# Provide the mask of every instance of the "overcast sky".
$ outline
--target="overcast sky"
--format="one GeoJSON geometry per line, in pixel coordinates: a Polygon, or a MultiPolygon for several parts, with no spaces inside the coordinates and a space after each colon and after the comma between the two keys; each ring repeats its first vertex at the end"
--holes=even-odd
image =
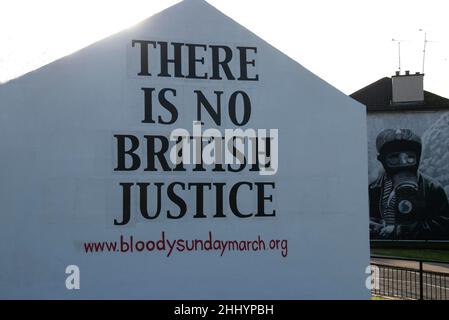
{"type": "MultiPolygon", "coordinates": [[[[422,71],[424,33],[418,29],[427,30],[427,45],[425,67],[425,89],[449,98],[449,22],[448,15],[449,1],[445,0],[337,0],[315,0],[311,1],[285,0],[268,1],[262,0],[207,0],[215,7],[264,39],[343,92],[349,94],[385,76],[391,76],[398,68],[398,44],[391,39],[401,40],[401,68],[413,72],[422,71]]],[[[0,0],[0,83],[39,67],[126,28],[178,2],[173,0],[128,0],[124,1],[104,0],[0,0]]]]}

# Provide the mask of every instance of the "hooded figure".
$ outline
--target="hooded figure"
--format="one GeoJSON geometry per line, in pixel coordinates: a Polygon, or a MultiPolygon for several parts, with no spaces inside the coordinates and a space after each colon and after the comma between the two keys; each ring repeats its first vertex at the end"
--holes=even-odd
{"type": "Polygon", "coordinates": [[[445,191],[438,182],[420,172],[419,168],[422,146],[420,137],[408,129],[386,129],[377,135],[376,146],[378,154],[377,159],[382,163],[384,171],[380,173],[378,179],[369,186],[370,214],[370,233],[371,239],[405,239],[410,240],[449,239],[449,205],[445,191]]]}

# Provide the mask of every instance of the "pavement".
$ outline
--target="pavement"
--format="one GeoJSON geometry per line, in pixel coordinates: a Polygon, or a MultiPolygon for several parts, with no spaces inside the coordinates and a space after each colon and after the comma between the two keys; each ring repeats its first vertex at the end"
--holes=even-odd
{"type": "MultiPolygon", "coordinates": [[[[397,267],[414,269],[419,270],[419,263],[412,261],[400,260],[386,259],[376,258],[371,260],[372,263],[380,264],[388,266],[393,266],[397,267]]],[[[449,273],[449,264],[445,263],[423,263],[423,270],[425,271],[443,273],[449,273]]]]}

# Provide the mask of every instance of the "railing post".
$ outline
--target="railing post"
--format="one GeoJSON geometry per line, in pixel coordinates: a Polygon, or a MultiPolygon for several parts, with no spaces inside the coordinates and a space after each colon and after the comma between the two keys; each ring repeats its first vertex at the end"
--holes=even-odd
{"type": "Polygon", "coordinates": [[[424,287],[423,278],[423,262],[421,261],[419,261],[419,269],[420,285],[420,300],[423,300],[423,285],[424,287]]]}

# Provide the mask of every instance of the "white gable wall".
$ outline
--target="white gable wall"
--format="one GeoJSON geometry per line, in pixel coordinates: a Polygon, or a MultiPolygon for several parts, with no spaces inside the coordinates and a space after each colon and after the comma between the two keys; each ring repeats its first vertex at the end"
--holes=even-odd
{"type": "MultiPolygon", "coordinates": [[[[0,197],[2,221],[0,228],[0,288],[0,298],[256,298],[366,298],[370,293],[365,287],[365,269],[369,262],[366,136],[366,121],[364,108],[204,2],[195,0],[187,0],[117,35],[113,36],[0,87],[0,147],[2,151],[0,173],[0,197]],[[195,101],[190,93],[197,88],[230,92],[243,89],[251,95],[253,110],[248,128],[279,128],[279,171],[275,176],[267,178],[247,173],[206,174],[114,173],[115,150],[113,144],[113,134],[119,132],[164,133],[179,127],[190,129],[195,112],[195,101]],[[224,219],[193,219],[191,214],[180,220],[144,221],[120,227],[111,223],[122,207],[117,187],[120,181],[191,181],[215,179],[232,183],[239,181],[274,181],[276,185],[274,205],[277,213],[275,218],[241,219],[230,216],[224,219]],[[133,75],[133,65],[136,61],[131,43],[133,39],[194,43],[254,46],[258,48],[256,69],[261,80],[252,82],[146,78],[133,75]],[[85,254],[81,248],[84,241],[114,240],[122,233],[145,239],[157,238],[162,230],[174,237],[204,237],[210,229],[221,238],[251,238],[260,234],[267,238],[286,238],[289,242],[289,255],[228,252],[222,257],[214,254],[194,253],[165,257],[160,254],[85,254]],[[171,126],[141,124],[143,106],[140,91],[141,86],[174,87],[179,93],[180,120],[171,126]],[[81,271],[81,290],[71,292],[65,288],[65,266],[77,264],[81,271]]],[[[244,206],[251,205],[251,200],[241,200],[244,206]]]]}

